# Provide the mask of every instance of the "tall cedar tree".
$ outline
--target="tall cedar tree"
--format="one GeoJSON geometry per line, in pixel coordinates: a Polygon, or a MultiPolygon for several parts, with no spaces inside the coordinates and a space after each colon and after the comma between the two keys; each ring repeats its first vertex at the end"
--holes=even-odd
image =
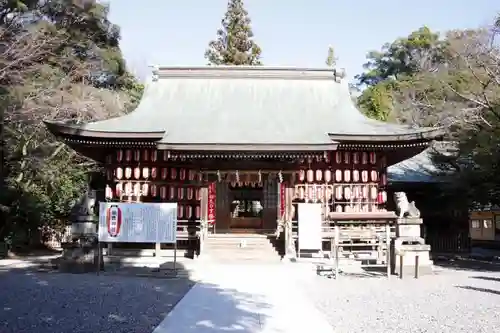
{"type": "Polygon", "coordinates": [[[222,28],[217,31],[217,39],[210,42],[208,48],[205,53],[205,57],[208,61],[210,65],[247,65],[251,66],[258,65],[262,65],[260,60],[261,50],[253,39],[253,33],[250,25],[251,21],[246,10],[245,11],[243,0],[229,0],[226,13],[221,22],[222,28]]]}

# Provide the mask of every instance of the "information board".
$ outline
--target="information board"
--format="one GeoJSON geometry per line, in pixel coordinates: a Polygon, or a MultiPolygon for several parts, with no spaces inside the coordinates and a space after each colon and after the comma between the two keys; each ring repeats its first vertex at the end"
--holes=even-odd
{"type": "Polygon", "coordinates": [[[298,236],[298,242],[299,250],[322,250],[322,232],[321,203],[298,203],[298,225],[299,229],[298,236]]]}
{"type": "Polygon", "coordinates": [[[112,203],[100,202],[98,238],[100,242],[118,242],[141,243],[176,243],[177,217],[177,203],[112,203]]]}

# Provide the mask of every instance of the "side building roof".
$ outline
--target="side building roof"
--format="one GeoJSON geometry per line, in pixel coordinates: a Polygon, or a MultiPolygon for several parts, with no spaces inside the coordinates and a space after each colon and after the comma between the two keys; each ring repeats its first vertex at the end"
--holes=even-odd
{"type": "Polygon", "coordinates": [[[142,139],[155,139],[160,149],[199,150],[218,150],[231,149],[242,150],[277,149],[322,150],[335,149],[338,142],[396,142],[430,140],[444,132],[439,128],[416,128],[372,120],[363,115],[352,102],[347,84],[340,73],[331,69],[315,69],[229,66],[209,67],[160,67],[147,82],[143,97],[136,110],[121,117],[79,125],[69,125],[62,122],[47,122],[48,127],[55,135],[72,135],[89,138],[142,139]]]}

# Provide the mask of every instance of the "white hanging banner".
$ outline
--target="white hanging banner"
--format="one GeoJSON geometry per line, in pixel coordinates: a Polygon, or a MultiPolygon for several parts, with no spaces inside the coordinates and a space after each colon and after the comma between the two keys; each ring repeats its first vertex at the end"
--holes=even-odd
{"type": "Polygon", "coordinates": [[[298,203],[298,225],[299,229],[298,236],[298,244],[299,250],[322,250],[322,210],[321,203],[298,203]]]}
{"type": "Polygon", "coordinates": [[[98,236],[100,242],[158,243],[176,243],[177,217],[177,203],[116,203],[100,202],[99,225],[98,236]]]}

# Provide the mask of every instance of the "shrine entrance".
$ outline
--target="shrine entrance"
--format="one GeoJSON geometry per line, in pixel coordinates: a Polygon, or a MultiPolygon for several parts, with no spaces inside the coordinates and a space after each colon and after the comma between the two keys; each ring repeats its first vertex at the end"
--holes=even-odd
{"type": "Polygon", "coordinates": [[[230,221],[229,226],[232,232],[250,232],[260,230],[263,226],[263,222],[262,218],[264,193],[262,185],[254,184],[241,185],[235,184],[235,186],[230,185],[228,193],[230,205],[230,221]]]}

